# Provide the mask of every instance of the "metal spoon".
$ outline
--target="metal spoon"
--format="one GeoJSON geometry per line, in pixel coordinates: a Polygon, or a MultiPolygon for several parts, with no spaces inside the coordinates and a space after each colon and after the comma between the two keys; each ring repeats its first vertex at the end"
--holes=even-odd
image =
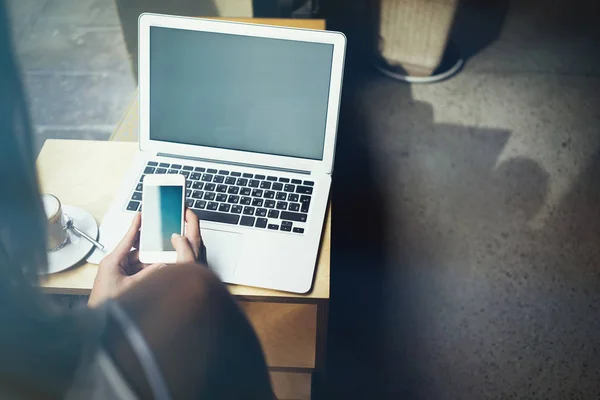
{"type": "Polygon", "coordinates": [[[73,224],[73,220],[67,215],[65,213],[66,225],[66,229],[71,229],[75,232],[80,236],[84,238],[93,244],[93,245],[102,250],[104,249],[104,246],[95,240],[84,232],[78,228],[73,224]]]}

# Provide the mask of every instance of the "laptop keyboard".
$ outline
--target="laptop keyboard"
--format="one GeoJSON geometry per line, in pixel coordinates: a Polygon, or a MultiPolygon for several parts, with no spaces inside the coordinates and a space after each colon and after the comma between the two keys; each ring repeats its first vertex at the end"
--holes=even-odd
{"type": "Polygon", "coordinates": [[[244,173],[227,170],[208,169],[203,167],[194,167],[186,165],[149,161],[139,179],[128,203],[126,209],[133,212],[142,211],[142,193],[144,176],[152,174],[183,174],[186,179],[186,204],[201,220],[272,230],[278,230],[300,234],[304,233],[304,224],[307,220],[314,185],[312,181],[257,174],[244,173]]]}

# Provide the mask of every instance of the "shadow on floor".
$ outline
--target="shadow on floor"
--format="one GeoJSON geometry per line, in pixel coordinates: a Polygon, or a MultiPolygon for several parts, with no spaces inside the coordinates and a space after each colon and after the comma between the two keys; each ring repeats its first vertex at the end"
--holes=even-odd
{"type": "Polygon", "coordinates": [[[137,81],[138,71],[138,19],[140,14],[145,13],[155,13],[186,16],[197,16],[214,17],[218,16],[218,10],[212,0],[171,0],[167,1],[161,0],[115,0],[117,7],[119,16],[127,49],[131,60],[132,71],[137,81]]]}

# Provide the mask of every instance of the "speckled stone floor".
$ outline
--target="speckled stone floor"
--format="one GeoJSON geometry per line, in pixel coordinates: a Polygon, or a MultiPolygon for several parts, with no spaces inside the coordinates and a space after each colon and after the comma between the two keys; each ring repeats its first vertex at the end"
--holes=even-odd
{"type": "MultiPolygon", "coordinates": [[[[344,2],[344,8],[324,6],[332,27],[345,29],[350,41],[333,186],[332,290],[328,363],[329,391],[325,398],[495,399],[518,398],[563,399],[600,397],[600,161],[600,8],[595,0],[541,1],[463,1],[452,37],[469,60],[458,77],[430,86],[408,86],[378,75],[366,67],[354,18],[363,11],[357,4],[344,2]]],[[[48,137],[107,138],[135,88],[114,4],[107,0],[13,0],[16,32],[16,46],[21,59],[39,145],[48,137]]]]}

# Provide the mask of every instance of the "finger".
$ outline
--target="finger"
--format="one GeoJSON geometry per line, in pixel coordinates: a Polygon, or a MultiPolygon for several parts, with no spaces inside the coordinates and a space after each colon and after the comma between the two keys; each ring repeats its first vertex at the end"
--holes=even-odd
{"type": "Polygon", "coordinates": [[[129,280],[135,282],[142,280],[150,274],[157,270],[167,265],[163,263],[157,263],[149,265],[145,264],[137,264],[138,270],[135,274],[128,277],[129,280]]]}
{"type": "Polygon", "coordinates": [[[197,259],[199,255],[202,244],[201,232],[200,231],[199,220],[195,213],[189,209],[186,209],[185,217],[186,221],[186,230],[185,235],[191,245],[196,258],[197,259]]]}
{"type": "Polygon", "coordinates": [[[138,231],[137,235],[133,243],[132,247],[136,249],[139,249],[140,247],[140,231],[138,231]]]}
{"type": "Polygon", "coordinates": [[[171,242],[177,253],[177,262],[195,262],[196,258],[190,243],[186,237],[174,233],[171,238],[171,242]]]}
{"type": "Polygon", "coordinates": [[[140,263],[139,256],[139,250],[135,249],[137,250],[130,251],[128,254],[128,264],[130,265],[134,265],[140,263]]]}
{"type": "Polygon", "coordinates": [[[127,256],[132,247],[140,229],[141,223],[141,214],[137,213],[133,219],[130,227],[119,244],[116,247],[111,254],[115,259],[120,260],[127,256]]]}

